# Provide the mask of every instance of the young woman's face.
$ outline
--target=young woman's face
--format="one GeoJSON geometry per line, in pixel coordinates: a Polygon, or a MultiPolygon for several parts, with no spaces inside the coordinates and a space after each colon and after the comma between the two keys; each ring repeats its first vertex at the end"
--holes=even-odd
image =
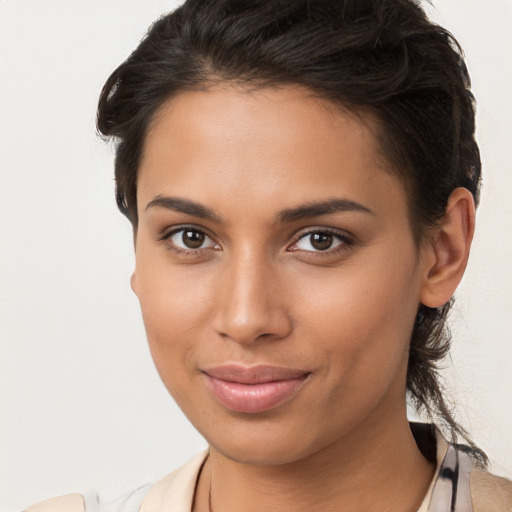
{"type": "Polygon", "coordinates": [[[404,187],[386,170],[373,135],[359,117],[345,113],[324,100],[312,99],[300,88],[271,89],[249,92],[219,87],[212,90],[182,93],[166,104],[148,134],[138,181],[139,224],[136,241],[136,269],[131,283],[140,301],[151,352],[162,380],[189,419],[213,447],[234,460],[262,464],[278,464],[297,460],[358,434],[405,418],[405,381],[409,341],[427,270],[411,233],[404,187]]]}

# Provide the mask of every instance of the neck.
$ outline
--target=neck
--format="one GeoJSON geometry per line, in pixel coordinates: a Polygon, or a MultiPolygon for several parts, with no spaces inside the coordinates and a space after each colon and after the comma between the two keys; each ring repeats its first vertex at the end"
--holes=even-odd
{"type": "Polygon", "coordinates": [[[404,413],[394,416],[401,419],[388,422],[376,421],[359,429],[337,443],[298,461],[279,466],[256,466],[244,464],[228,459],[212,447],[199,481],[195,512],[209,511],[209,496],[211,492],[211,512],[239,512],[272,512],[276,510],[286,510],[290,512],[302,512],[316,510],[331,512],[342,510],[354,512],[361,511],[397,512],[415,510],[419,507],[433,476],[434,468],[422,457],[411,432],[404,413]]]}

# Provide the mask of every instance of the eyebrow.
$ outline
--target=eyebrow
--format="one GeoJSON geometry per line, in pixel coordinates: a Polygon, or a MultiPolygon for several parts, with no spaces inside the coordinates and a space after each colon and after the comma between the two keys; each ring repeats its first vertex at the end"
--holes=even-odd
{"type": "Polygon", "coordinates": [[[155,207],[159,207],[185,214],[217,222],[221,222],[221,219],[210,209],[198,203],[187,199],[166,196],[158,195],[146,205],[146,211],[150,208],[155,207]]]}
{"type": "MultiPolygon", "coordinates": [[[[275,216],[275,223],[287,223],[319,216],[351,211],[357,211],[368,214],[374,215],[374,212],[365,206],[352,200],[344,198],[335,198],[326,200],[308,203],[291,208],[284,209],[275,216]]],[[[146,210],[155,207],[159,207],[200,218],[214,221],[220,223],[222,222],[221,218],[212,210],[200,204],[190,200],[181,198],[158,195],[146,205],[146,210]]]]}
{"type": "Polygon", "coordinates": [[[289,222],[342,212],[352,211],[356,211],[368,214],[375,215],[374,212],[365,206],[352,200],[343,198],[333,198],[328,200],[309,203],[295,207],[286,209],[280,212],[276,217],[276,221],[283,223],[289,222]]]}

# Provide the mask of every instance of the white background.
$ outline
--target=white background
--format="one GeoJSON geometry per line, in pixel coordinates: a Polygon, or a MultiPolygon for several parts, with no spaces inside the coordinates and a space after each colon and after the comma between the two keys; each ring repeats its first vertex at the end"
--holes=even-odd
{"type": "MultiPolygon", "coordinates": [[[[160,384],[147,349],[138,305],[128,285],[133,264],[130,224],[114,209],[112,149],[96,139],[94,122],[96,101],[105,78],[135,46],[152,20],[175,5],[171,0],[0,0],[0,511],[13,512],[51,495],[97,490],[110,499],[130,488],[167,473],[205,446],[160,384]]],[[[455,346],[445,374],[460,417],[492,459],[494,472],[512,477],[512,174],[511,170],[512,0],[438,0],[427,11],[455,34],[465,48],[478,102],[478,135],[483,156],[485,185],[471,262],[459,294],[454,317],[455,346]]]]}

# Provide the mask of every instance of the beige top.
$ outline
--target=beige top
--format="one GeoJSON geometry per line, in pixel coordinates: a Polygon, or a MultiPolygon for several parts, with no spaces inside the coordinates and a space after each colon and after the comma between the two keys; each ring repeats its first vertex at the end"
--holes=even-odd
{"type": "MultiPolygon", "coordinates": [[[[417,512],[512,512],[512,482],[479,469],[474,468],[465,454],[448,443],[438,433],[437,438],[437,468],[429,489],[420,507],[417,512]]],[[[50,499],[28,508],[23,512],[190,512],[197,480],[202,466],[209,453],[205,451],[198,454],[183,466],[155,484],[142,487],[109,505],[101,505],[97,502],[91,503],[79,494],[71,494],[63,497],[50,499]]]]}

